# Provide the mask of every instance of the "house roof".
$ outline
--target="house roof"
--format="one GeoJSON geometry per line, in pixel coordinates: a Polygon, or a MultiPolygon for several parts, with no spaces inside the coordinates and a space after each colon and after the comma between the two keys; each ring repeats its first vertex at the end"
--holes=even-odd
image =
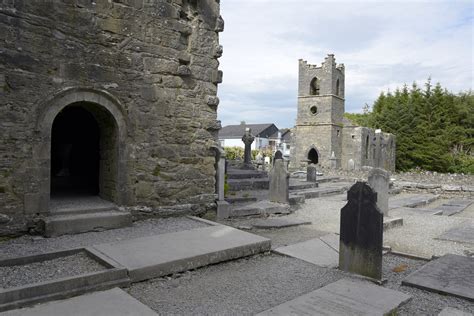
{"type": "Polygon", "coordinates": [[[277,127],[272,123],[267,123],[263,124],[250,124],[228,125],[221,128],[219,132],[219,138],[241,138],[245,132],[245,128],[250,128],[253,136],[264,138],[268,138],[274,131],[277,127]]]}
{"type": "Polygon", "coordinates": [[[278,133],[282,134],[281,135],[281,140],[283,140],[287,141],[291,140],[291,130],[288,128],[283,128],[285,129],[281,129],[272,134],[269,138],[274,139],[278,139],[278,133]]]}

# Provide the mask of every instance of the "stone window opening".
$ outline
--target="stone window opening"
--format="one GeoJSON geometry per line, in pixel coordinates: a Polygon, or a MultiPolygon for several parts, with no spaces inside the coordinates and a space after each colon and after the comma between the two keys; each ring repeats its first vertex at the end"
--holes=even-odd
{"type": "Polygon", "coordinates": [[[314,115],[318,114],[318,108],[316,106],[312,106],[310,109],[311,114],[314,115]]]}
{"type": "Polygon", "coordinates": [[[340,137],[340,130],[335,131],[337,132],[337,137],[340,137]]]}
{"type": "Polygon", "coordinates": [[[339,96],[340,94],[340,83],[339,79],[337,79],[336,84],[336,95],[339,96]]]}
{"type": "Polygon", "coordinates": [[[314,77],[311,82],[310,85],[310,95],[320,95],[320,80],[316,77],[314,77]]]}

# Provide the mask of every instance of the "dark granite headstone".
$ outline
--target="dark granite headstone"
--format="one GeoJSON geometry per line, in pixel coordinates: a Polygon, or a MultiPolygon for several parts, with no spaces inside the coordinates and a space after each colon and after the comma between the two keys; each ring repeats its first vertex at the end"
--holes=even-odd
{"type": "Polygon", "coordinates": [[[311,164],[311,162],[307,167],[307,181],[310,182],[317,182],[317,169],[315,164],[311,164]]]}
{"type": "Polygon", "coordinates": [[[377,195],[367,183],[363,182],[358,182],[352,186],[348,192],[347,203],[341,210],[340,230],[339,269],[380,280],[382,276],[382,255],[383,233],[383,213],[377,208],[377,195]]]}
{"type": "Polygon", "coordinates": [[[283,159],[283,155],[281,151],[279,150],[277,150],[274,155],[274,160],[281,159],[283,159]]]}

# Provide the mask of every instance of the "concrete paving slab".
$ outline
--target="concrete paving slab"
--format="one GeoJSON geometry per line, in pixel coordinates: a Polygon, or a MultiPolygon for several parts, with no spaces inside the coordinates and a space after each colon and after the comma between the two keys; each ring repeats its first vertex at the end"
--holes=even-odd
{"type": "Polygon", "coordinates": [[[448,230],[442,234],[438,237],[435,239],[447,240],[466,243],[474,243],[474,225],[472,222],[470,222],[461,225],[448,230]]]}
{"type": "Polygon", "coordinates": [[[306,225],[311,224],[311,223],[312,222],[303,220],[291,218],[269,218],[265,219],[259,219],[252,223],[252,227],[260,229],[267,229],[282,228],[302,225],[306,225]]]}
{"type": "Polygon", "coordinates": [[[56,301],[38,305],[31,308],[26,308],[0,313],[0,316],[61,316],[65,315],[76,316],[129,316],[133,315],[148,316],[152,316],[157,315],[154,311],[131,296],[119,288],[115,288],[110,290],[88,294],[60,301],[56,301]]]}
{"type": "Polygon", "coordinates": [[[468,312],[465,312],[455,308],[450,307],[446,307],[437,315],[440,316],[472,316],[472,314],[468,312]]]}
{"type": "Polygon", "coordinates": [[[386,315],[396,311],[399,306],[409,300],[410,296],[403,293],[365,282],[342,279],[319,289],[282,304],[259,314],[260,316],[269,315],[386,315]]]}
{"type": "Polygon", "coordinates": [[[316,265],[323,267],[334,268],[338,266],[339,257],[338,252],[319,238],[315,238],[306,241],[283,247],[278,248],[274,250],[277,253],[297,258],[316,265]]]}
{"type": "Polygon", "coordinates": [[[434,261],[429,262],[420,269],[412,273],[402,281],[402,285],[406,285],[448,295],[459,297],[474,301],[474,272],[474,258],[450,254],[447,254],[434,261]]]}
{"type": "Polygon", "coordinates": [[[271,250],[271,243],[269,239],[245,232],[227,226],[219,225],[190,230],[139,238],[113,243],[98,245],[93,247],[119,264],[128,269],[131,280],[135,282],[184,271],[220,262],[247,256],[271,250]]]}

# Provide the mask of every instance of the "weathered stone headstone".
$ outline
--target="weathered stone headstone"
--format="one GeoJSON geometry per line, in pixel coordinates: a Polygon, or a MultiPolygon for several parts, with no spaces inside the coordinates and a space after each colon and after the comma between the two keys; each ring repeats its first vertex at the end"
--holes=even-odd
{"type": "Polygon", "coordinates": [[[317,169],[315,164],[311,164],[311,162],[307,167],[307,181],[310,182],[317,182],[317,169]]]}
{"type": "Polygon", "coordinates": [[[329,157],[330,162],[330,166],[332,170],[337,169],[337,159],[334,152],[332,152],[330,159],[329,157]]]}
{"type": "Polygon", "coordinates": [[[274,202],[285,203],[289,203],[289,173],[287,172],[282,159],[277,159],[274,163],[273,169],[271,170],[270,177],[270,188],[269,197],[270,201],[274,202]]]}
{"type": "Polygon", "coordinates": [[[388,216],[389,208],[388,199],[389,201],[389,190],[390,174],[386,170],[378,168],[372,168],[369,174],[368,182],[371,187],[377,194],[377,205],[379,209],[383,212],[384,216],[388,216]]]}
{"type": "Polygon", "coordinates": [[[347,165],[348,170],[355,170],[355,163],[353,159],[349,159],[348,162],[348,167],[347,165]]]}
{"type": "Polygon", "coordinates": [[[251,129],[250,128],[246,128],[245,133],[242,138],[242,140],[245,146],[244,153],[244,166],[247,167],[251,167],[251,145],[253,142],[255,138],[251,133],[251,129]]]}
{"type": "Polygon", "coordinates": [[[363,182],[358,182],[352,186],[348,192],[348,203],[341,209],[339,257],[339,269],[380,280],[382,276],[382,254],[383,232],[383,214],[376,205],[377,195],[367,183],[363,182]]]}

